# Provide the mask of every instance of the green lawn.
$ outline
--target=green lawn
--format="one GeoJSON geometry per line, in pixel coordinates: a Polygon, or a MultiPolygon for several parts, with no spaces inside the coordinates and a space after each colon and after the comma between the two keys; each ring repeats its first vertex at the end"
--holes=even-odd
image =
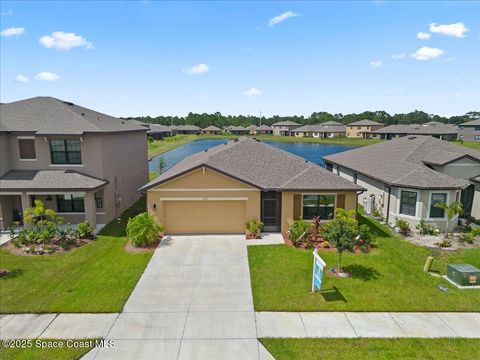
{"type": "Polygon", "coordinates": [[[151,143],[148,143],[148,157],[149,159],[155,156],[159,155],[175,148],[186,144],[196,140],[209,139],[219,139],[223,138],[228,139],[235,137],[236,136],[224,135],[177,135],[170,137],[168,137],[162,140],[156,140],[151,143]]]}
{"type": "Polygon", "coordinates": [[[256,135],[255,137],[260,140],[265,141],[290,142],[313,143],[334,144],[352,146],[364,146],[378,143],[383,141],[382,140],[372,139],[352,139],[344,137],[336,138],[325,138],[301,137],[275,136],[273,135],[256,135]]]}
{"type": "Polygon", "coordinates": [[[30,346],[23,348],[6,348],[2,346],[0,348],[0,359],[7,360],[75,360],[80,358],[94,347],[94,340],[60,340],[43,339],[39,340],[30,340],[30,346]],[[47,348],[48,344],[57,346],[57,348],[47,348]],[[36,342],[41,342],[40,344],[36,342]]]}
{"type": "MultiPolygon", "coordinates": [[[[430,253],[428,249],[416,246],[391,234],[387,227],[360,215],[360,223],[369,223],[379,236],[376,241],[378,247],[370,254],[345,254],[342,260],[344,268],[353,275],[349,278],[333,278],[324,273],[322,291],[318,293],[311,293],[312,261],[312,252],[282,245],[258,246],[248,247],[249,259],[255,310],[260,311],[480,311],[480,290],[459,290],[442,278],[436,278],[422,271],[425,260],[430,253]],[[444,293],[435,287],[441,283],[450,289],[444,293]]],[[[443,255],[436,258],[433,269],[445,274],[447,261],[458,263],[465,262],[480,267],[480,249],[471,249],[443,255]]],[[[320,252],[320,256],[326,261],[328,268],[337,266],[337,252],[320,252]]]]}
{"type": "Polygon", "coordinates": [[[473,149],[476,150],[480,151],[480,141],[464,141],[463,143],[459,141],[455,141],[453,142],[459,145],[462,145],[473,149]]]}
{"type": "Polygon", "coordinates": [[[9,276],[0,278],[1,295],[0,300],[0,313],[14,313],[87,312],[120,312],[153,253],[127,253],[122,249],[126,241],[124,232],[126,221],[137,213],[145,211],[145,199],[143,198],[122,214],[122,218],[120,224],[115,220],[104,228],[97,240],[87,245],[63,254],[35,256],[17,256],[9,254],[4,250],[0,250],[0,267],[12,271],[9,276]]]}
{"type": "Polygon", "coordinates": [[[407,360],[471,360],[480,358],[480,340],[476,339],[259,339],[277,360],[291,360],[295,359],[310,360],[349,360],[353,359],[384,360],[398,359],[407,360]]]}

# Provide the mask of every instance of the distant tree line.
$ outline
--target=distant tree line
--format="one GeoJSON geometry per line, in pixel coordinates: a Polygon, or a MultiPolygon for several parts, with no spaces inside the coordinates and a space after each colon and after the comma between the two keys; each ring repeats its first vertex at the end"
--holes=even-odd
{"type": "Polygon", "coordinates": [[[227,126],[247,126],[253,124],[257,125],[261,124],[268,125],[281,121],[292,121],[305,125],[322,123],[328,121],[336,121],[344,124],[348,124],[359,120],[368,119],[389,125],[396,124],[422,124],[431,121],[435,121],[448,124],[458,124],[480,118],[480,111],[472,111],[460,116],[444,117],[437,115],[430,114],[418,110],[405,114],[397,114],[391,115],[384,111],[367,111],[357,114],[331,114],[327,112],[314,112],[309,117],[301,116],[280,116],[276,115],[269,117],[247,116],[243,115],[223,115],[219,112],[212,114],[202,113],[204,114],[190,113],[185,117],[171,116],[162,116],[152,117],[148,116],[136,117],[130,117],[126,119],[136,119],[148,123],[167,125],[194,125],[204,128],[208,126],[213,125],[221,128],[227,126]]]}

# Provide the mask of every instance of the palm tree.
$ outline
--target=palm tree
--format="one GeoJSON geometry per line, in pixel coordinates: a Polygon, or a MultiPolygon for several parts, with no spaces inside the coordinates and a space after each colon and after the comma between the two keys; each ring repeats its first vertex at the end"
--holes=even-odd
{"type": "Polygon", "coordinates": [[[459,215],[463,213],[463,207],[462,203],[458,202],[454,202],[449,205],[445,204],[447,203],[442,203],[438,202],[440,203],[435,203],[435,207],[443,209],[446,213],[447,217],[446,229],[445,232],[445,237],[448,238],[448,230],[450,221],[457,215],[459,215]]]}

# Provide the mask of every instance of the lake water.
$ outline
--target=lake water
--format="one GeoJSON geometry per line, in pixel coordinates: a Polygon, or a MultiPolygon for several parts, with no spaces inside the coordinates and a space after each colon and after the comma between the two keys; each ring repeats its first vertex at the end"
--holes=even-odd
{"type": "MultiPolygon", "coordinates": [[[[330,144],[312,143],[286,142],[281,142],[267,141],[267,143],[280,149],[289,152],[306,159],[323,167],[324,163],[322,157],[332,154],[352,149],[352,147],[341,145],[330,144]]],[[[165,163],[164,171],[171,167],[186,157],[195,153],[200,152],[228,141],[228,139],[205,139],[192,142],[152,158],[152,159],[149,163],[149,171],[157,171],[158,159],[163,156],[165,163]]]]}

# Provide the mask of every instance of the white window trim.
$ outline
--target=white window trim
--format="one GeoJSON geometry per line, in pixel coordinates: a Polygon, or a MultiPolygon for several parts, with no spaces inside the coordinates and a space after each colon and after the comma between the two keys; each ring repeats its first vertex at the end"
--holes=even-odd
{"type": "Polygon", "coordinates": [[[171,197],[169,198],[160,198],[160,201],[247,201],[249,197],[171,197]]]}
{"type": "Polygon", "coordinates": [[[443,221],[447,220],[446,211],[444,211],[444,216],[442,217],[431,217],[430,213],[431,207],[432,198],[432,194],[446,194],[446,204],[450,204],[450,191],[435,190],[431,190],[430,192],[429,190],[428,210],[428,216],[429,217],[424,220],[431,221],[443,221]]]}
{"type": "Polygon", "coordinates": [[[84,164],[49,164],[49,167],[59,168],[66,167],[84,167],[84,164]]]}
{"type": "Polygon", "coordinates": [[[409,188],[398,188],[397,197],[397,205],[396,214],[394,214],[394,215],[408,219],[415,220],[419,220],[422,218],[417,215],[421,213],[421,204],[422,204],[420,200],[420,190],[409,188]],[[400,213],[401,201],[401,195],[402,191],[414,192],[418,195],[417,196],[415,211],[415,216],[408,215],[400,213]]]}
{"type": "Polygon", "coordinates": [[[34,141],[35,137],[33,136],[17,136],[17,139],[33,139],[34,141]]]}
{"type": "Polygon", "coordinates": [[[39,160],[37,158],[29,159],[25,159],[19,158],[19,161],[23,161],[28,162],[35,161],[39,160]]]}

